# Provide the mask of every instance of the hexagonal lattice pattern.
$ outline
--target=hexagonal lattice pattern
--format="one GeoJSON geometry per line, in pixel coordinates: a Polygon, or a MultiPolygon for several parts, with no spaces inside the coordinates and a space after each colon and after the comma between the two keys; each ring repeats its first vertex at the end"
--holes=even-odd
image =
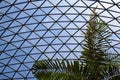
{"type": "Polygon", "coordinates": [[[90,14],[93,12],[94,7],[98,6],[97,9],[98,17],[99,19],[104,21],[109,24],[109,28],[111,32],[111,36],[112,42],[108,44],[111,46],[108,50],[115,54],[119,54],[120,52],[120,1],[118,0],[101,0],[97,1],[91,0],[1,0],[0,5],[0,80],[34,80],[34,78],[30,69],[32,66],[35,60],[46,59],[50,58],[51,59],[57,59],[55,58],[64,59],[78,59],[82,50],[81,44],[84,39],[84,35],[87,24],[89,21],[90,14]]]}

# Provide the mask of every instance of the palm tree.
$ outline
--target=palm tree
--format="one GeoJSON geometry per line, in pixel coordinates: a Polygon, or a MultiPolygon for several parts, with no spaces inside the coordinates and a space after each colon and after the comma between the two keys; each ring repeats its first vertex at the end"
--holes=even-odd
{"type": "Polygon", "coordinates": [[[80,56],[81,60],[76,60],[72,61],[66,60],[59,60],[57,59],[53,61],[54,60],[47,59],[49,60],[44,60],[36,61],[33,66],[32,69],[34,75],[37,79],[42,80],[119,80],[120,76],[118,74],[120,73],[119,70],[119,66],[116,64],[112,62],[112,58],[109,57],[109,52],[108,54],[107,50],[110,46],[109,45],[110,41],[109,36],[110,38],[110,33],[108,27],[108,26],[104,21],[98,20],[98,19],[95,13],[95,9],[93,14],[91,14],[89,23],[86,30],[84,44],[83,42],[83,47],[82,56],[80,56]]]}

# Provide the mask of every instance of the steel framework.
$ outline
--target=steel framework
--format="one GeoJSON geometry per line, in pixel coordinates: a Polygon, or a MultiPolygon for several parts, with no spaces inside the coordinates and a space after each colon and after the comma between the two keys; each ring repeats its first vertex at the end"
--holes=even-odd
{"type": "Polygon", "coordinates": [[[93,11],[93,10],[97,5],[97,11],[98,15],[97,15],[99,19],[104,21],[109,24],[109,29],[111,32],[111,38],[112,42],[108,44],[111,46],[108,50],[109,51],[114,55],[117,55],[119,58],[120,48],[120,1],[118,0],[98,0],[100,1],[94,0],[1,0],[0,5],[0,80],[33,80],[35,79],[32,74],[31,70],[30,70],[35,60],[49,59],[57,59],[55,58],[64,59],[78,59],[81,54],[82,49],[82,45],[81,44],[84,40],[84,35],[86,28],[87,24],[88,24],[90,15],[93,11]]]}

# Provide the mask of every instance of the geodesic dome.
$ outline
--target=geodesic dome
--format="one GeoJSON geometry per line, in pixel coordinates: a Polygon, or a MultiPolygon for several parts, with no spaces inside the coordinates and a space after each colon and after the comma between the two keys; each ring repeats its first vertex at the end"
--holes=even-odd
{"type": "Polygon", "coordinates": [[[111,46],[108,50],[109,51],[115,55],[119,57],[120,49],[120,1],[118,0],[98,0],[100,1],[94,0],[42,0],[2,0],[0,3],[0,79],[3,80],[33,80],[35,79],[30,70],[34,62],[34,61],[38,60],[47,59],[57,59],[55,58],[64,59],[78,59],[81,54],[82,48],[81,44],[84,40],[84,34],[88,23],[90,18],[90,14],[92,13],[94,8],[97,6],[97,15],[99,19],[104,21],[109,25],[109,29],[111,32],[111,38],[112,42],[108,44],[111,46]]]}

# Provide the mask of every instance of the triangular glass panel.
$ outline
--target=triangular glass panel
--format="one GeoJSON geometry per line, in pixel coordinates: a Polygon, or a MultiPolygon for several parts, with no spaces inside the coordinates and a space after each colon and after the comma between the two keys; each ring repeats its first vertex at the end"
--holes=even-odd
{"type": "Polygon", "coordinates": [[[40,36],[42,37],[42,36],[46,34],[46,31],[37,31],[34,33],[36,33],[40,36]]]}
{"type": "Polygon", "coordinates": [[[71,0],[66,0],[70,5],[74,5],[77,1],[78,3],[78,0],[73,0],[69,1],[71,0]]]}
{"type": "Polygon", "coordinates": [[[62,44],[62,42],[57,38],[51,43],[54,44],[62,44]]]}
{"type": "Polygon", "coordinates": [[[15,73],[14,76],[14,78],[24,78],[21,74],[17,73],[15,73]]]}
{"type": "Polygon", "coordinates": [[[16,12],[12,14],[6,14],[13,19],[15,19],[19,13],[20,12],[16,12]]]}
{"type": "Polygon", "coordinates": [[[33,14],[36,15],[42,15],[46,13],[44,12],[40,9],[39,9],[33,14]]]}
{"type": "Polygon", "coordinates": [[[42,30],[46,30],[46,27],[44,25],[40,24],[39,24],[35,30],[36,30],[35,34],[36,33],[38,32],[39,34],[39,31],[42,33],[47,32],[42,30]],[[43,32],[41,32],[41,31],[42,31],[43,32]]]}
{"type": "Polygon", "coordinates": [[[88,6],[90,6],[96,3],[97,3],[97,2],[89,0],[85,0],[82,2],[88,6]]]}
{"type": "MultiPolygon", "coordinates": [[[[51,18],[54,18],[52,19],[56,21],[63,15],[50,15],[51,18]]],[[[55,14],[56,14],[56,13],[55,12],[55,14]]]]}
{"type": "Polygon", "coordinates": [[[56,36],[58,36],[62,30],[51,30],[52,33],[56,36]]]}
{"type": "MultiPolygon", "coordinates": [[[[111,12],[114,10],[110,10],[112,11],[109,11],[109,14],[112,16],[111,18],[114,16],[116,18],[120,17],[119,14],[119,12],[111,12]],[[110,13],[111,13],[112,14],[110,14],[110,13]]],[[[119,10],[119,9],[115,7],[112,9],[116,10],[114,9],[118,10],[119,10]]]]}
{"type": "Polygon", "coordinates": [[[25,47],[27,48],[22,48],[21,50],[28,54],[29,54],[32,49],[32,47],[25,47]]]}
{"type": "Polygon", "coordinates": [[[5,44],[7,42],[3,40],[2,39],[1,37],[0,41],[0,45],[3,44],[5,44]]]}
{"type": "Polygon", "coordinates": [[[25,62],[31,62],[35,60],[33,59],[29,56],[28,55],[24,61],[25,62]]]}
{"type": "Polygon", "coordinates": [[[4,73],[4,75],[2,77],[0,74],[1,79],[3,80],[8,79],[10,79],[12,75],[13,77],[15,73],[16,72],[11,72],[9,73],[4,73]],[[2,79],[2,78],[3,78],[4,79],[2,79]]]}
{"type": "Polygon", "coordinates": [[[50,28],[53,29],[62,29],[62,27],[57,23],[56,23],[50,28]]]}
{"type": "Polygon", "coordinates": [[[78,13],[82,13],[86,8],[82,7],[74,7],[74,8],[78,13]]]}
{"type": "MultiPolygon", "coordinates": [[[[111,26],[107,26],[109,27],[111,31],[115,32],[116,35],[117,31],[119,31],[120,30],[119,26],[117,27],[118,26],[109,25],[111,26]]],[[[113,22],[114,22],[114,21],[113,20],[113,22]]],[[[112,25],[112,22],[111,23],[112,25]]],[[[115,21],[115,23],[116,23],[116,22],[115,21]]],[[[118,36],[119,36],[119,35],[118,34],[118,36]]]]}
{"type": "Polygon", "coordinates": [[[49,58],[43,54],[42,55],[40,58],[40,60],[47,60],[49,58]]]}
{"type": "Polygon", "coordinates": [[[64,14],[58,21],[70,21],[64,14]]]}
{"type": "Polygon", "coordinates": [[[77,43],[75,39],[74,41],[74,38],[70,38],[67,42],[68,43],[77,43]]]}
{"type": "Polygon", "coordinates": [[[15,55],[16,51],[17,50],[9,50],[11,51],[7,51],[5,52],[11,56],[15,55]]]}
{"type": "Polygon", "coordinates": [[[15,27],[22,24],[18,23],[20,22],[15,21],[9,26],[11,27],[15,27]]]}
{"type": "Polygon", "coordinates": [[[24,8],[27,9],[36,8],[36,6],[30,3],[24,8]]]}
{"type": "Polygon", "coordinates": [[[31,39],[35,38],[39,38],[38,34],[37,36],[36,33],[32,32],[30,36],[27,38],[31,39]]]}
{"type": "Polygon", "coordinates": [[[19,71],[19,72],[22,76],[26,77],[29,72],[29,70],[27,71],[19,71]]]}
{"type": "Polygon", "coordinates": [[[21,47],[25,47],[32,46],[28,41],[24,41],[24,42],[21,47]]]}
{"type": "Polygon", "coordinates": [[[54,38],[44,38],[44,39],[48,44],[52,44],[50,43],[53,42],[54,38]]]}
{"type": "Polygon", "coordinates": [[[39,51],[39,56],[38,54],[32,55],[31,56],[34,60],[38,60],[38,59],[40,56],[41,55],[39,51]]]}
{"type": "MultiPolygon", "coordinates": [[[[15,20],[18,21],[20,25],[25,24],[27,23],[25,22],[27,22],[29,18],[27,17],[19,19],[15,20]]],[[[18,24],[14,24],[14,25],[19,26],[18,24]]]]}
{"type": "Polygon", "coordinates": [[[31,30],[37,29],[36,28],[38,24],[33,24],[31,25],[26,25],[28,29],[29,28],[31,30]]]}
{"type": "Polygon", "coordinates": [[[22,32],[26,32],[30,31],[27,27],[23,26],[20,30],[19,32],[22,33],[22,32]]]}
{"type": "Polygon", "coordinates": [[[81,54],[82,56],[81,52],[74,52],[73,54],[78,58],[76,59],[80,58],[81,54]]]}
{"type": "Polygon", "coordinates": [[[66,15],[71,21],[75,19],[78,15],[66,15]]]}
{"type": "Polygon", "coordinates": [[[44,4],[41,5],[41,7],[44,7],[53,6],[49,1],[45,1],[44,4]]]}
{"type": "Polygon", "coordinates": [[[45,55],[50,59],[55,56],[53,55],[56,55],[56,53],[47,53],[45,55]]]}
{"type": "Polygon", "coordinates": [[[33,18],[31,17],[27,22],[26,24],[38,23],[38,21],[37,21],[33,18]]]}
{"type": "Polygon", "coordinates": [[[47,48],[49,46],[37,46],[38,49],[42,52],[44,52],[47,48]]]}
{"type": "MultiPolygon", "coordinates": [[[[36,9],[31,9],[33,10],[25,10],[24,12],[30,15],[32,14],[36,15],[34,14],[36,11],[36,9]]],[[[39,14],[40,14],[40,13],[39,12],[39,14]]]]}
{"type": "Polygon", "coordinates": [[[43,36],[46,37],[53,37],[55,35],[49,31],[43,36]]]}
{"type": "MultiPolygon", "coordinates": [[[[62,44],[60,45],[50,45],[57,51],[61,48],[62,44]]],[[[53,44],[54,44],[54,43],[53,42],[53,44]]]]}
{"type": "Polygon", "coordinates": [[[28,68],[23,64],[22,64],[19,69],[20,70],[28,70],[28,68]]]}
{"type": "Polygon", "coordinates": [[[51,0],[50,2],[55,5],[56,5],[62,0],[51,0]]]}
{"type": "Polygon", "coordinates": [[[13,27],[15,28],[10,28],[9,30],[15,33],[17,33],[20,29],[22,27],[13,27]]]}
{"type": "Polygon", "coordinates": [[[42,22],[44,20],[45,16],[43,15],[41,16],[36,16],[34,17],[37,21],[42,22]]]}
{"type": "Polygon", "coordinates": [[[10,36],[4,37],[2,39],[7,42],[11,41],[14,36],[14,35],[10,36]]]}
{"type": "Polygon", "coordinates": [[[21,3],[23,4],[18,4],[14,6],[18,8],[21,10],[27,5],[29,4],[25,3],[21,3]]]}
{"type": "Polygon", "coordinates": [[[112,17],[110,13],[106,11],[103,12],[99,15],[103,16],[107,15],[107,17],[112,17]]]}
{"type": "Polygon", "coordinates": [[[75,12],[77,11],[73,8],[71,8],[65,13],[70,14],[78,14],[78,12],[75,12]]]}
{"type": "MultiPolygon", "coordinates": [[[[8,44],[3,44],[5,45],[0,45],[0,49],[1,51],[5,49],[7,45],[8,44]]],[[[0,54],[2,54],[1,52],[0,54]]]]}
{"type": "Polygon", "coordinates": [[[17,50],[17,53],[16,51],[15,56],[26,55],[26,53],[22,50],[18,49],[20,50],[17,50]]]}
{"type": "Polygon", "coordinates": [[[47,14],[51,12],[53,9],[53,7],[51,7],[43,8],[45,7],[41,8],[42,11],[47,14]]]}
{"type": "Polygon", "coordinates": [[[70,51],[68,47],[65,45],[63,45],[59,51],[66,51],[64,52],[69,51],[70,51]]]}
{"type": "Polygon", "coordinates": [[[66,28],[70,23],[71,22],[58,22],[59,26],[60,24],[62,28],[66,28]]]}
{"type": "MultiPolygon", "coordinates": [[[[6,30],[2,36],[5,37],[3,36],[8,36],[15,33],[11,32],[13,31],[7,30],[6,30]]],[[[11,35],[11,37],[12,37],[12,36],[11,35]]]]}
{"type": "Polygon", "coordinates": [[[55,21],[50,17],[49,16],[45,17],[42,21],[43,22],[50,22],[53,21],[51,22],[55,21]]]}
{"type": "Polygon", "coordinates": [[[78,45],[72,44],[71,45],[67,45],[65,46],[69,47],[69,48],[72,52],[76,47],[78,45]]]}
{"type": "MultiPolygon", "coordinates": [[[[3,14],[7,13],[5,12],[9,9],[9,5],[8,7],[6,7],[0,9],[1,13],[3,14]]],[[[3,7],[5,5],[6,6],[5,3],[5,1],[3,5],[0,3],[1,4],[0,7],[2,6],[3,7]]]]}
{"type": "Polygon", "coordinates": [[[15,57],[18,61],[23,62],[26,57],[25,55],[23,56],[19,56],[15,57]]]}
{"type": "Polygon", "coordinates": [[[74,20],[75,22],[80,21],[85,21],[83,17],[81,15],[79,16],[74,20]]]}
{"type": "Polygon", "coordinates": [[[71,53],[69,52],[62,52],[58,53],[62,55],[61,56],[65,59],[66,59],[66,57],[71,53]]]}
{"type": "Polygon", "coordinates": [[[27,41],[34,45],[40,40],[38,39],[32,39],[27,41]]]}
{"type": "Polygon", "coordinates": [[[25,39],[29,36],[30,33],[31,35],[31,32],[26,32],[28,33],[22,33],[18,35],[25,39]]]}
{"type": "Polygon", "coordinates": [[[19,47],[23,42],[24,41],[21,41],[12,43],[11,44],[17,47],[19,47]]]}
{"type": "MultiPolygon", "coordinates": [[[[15,64],[20,62],[16,59],[14,58],[12,58],[9,63],[10,64],[15,64]]],[[[9,66],[16,70],[18,69],[18,65],[11,65],[13,66],[9,66]]]]}
{"type": "Polygon", "coordinates": [[[12,19],[6,16],[5,16],[1,19],[1,23],[4,22],[12,20],[12,19]]]}
{"type": "Polygon", "coordinates": [[[60,36],[70,36],[70,34],[64,30],[60,33],[59,37],[60,36]]]}
{"type": "Polygon", "coordinates": [[[41,51],[38,49],[36,48],[38,47],[34,47],[30,53],[31,54],[39,53],[40,55],[41,51]]]}
{"type": "Polygon", "coordinates": [[[70,7],[64,7],[60,6],[62,7],[57,7],[61,12],[62,13],[66,13],[67,11],[70,7]]]}
{"type": "Polygon", "coordinates": [[[24,64],[28,69],[29,71],[32,67],[33,65],[32,61],[31,63],[28,63],[24,64]]]}
{"type": "MultiPolygon", "coordinates": [[[[51,14],[61,14],[61,13],[58,8],[54,8],[50,13],[51,14]]],[[[54,16],[58,16],[56,15],[51,15],[51,17],[54,16]]]]}
{"type": "Polygon", "coordinates": [[[82,49],[81,45],[79,45],[73,50],[76,51],[83,51],[83,47],[82,49]]]}
{"type": "Polygon", "coordinates": [[[3,52],[4,53],[0,53],[0,57],[4,59],[5,58],[10,57],[10,56],[3,52]]]}
{"type": "Polygon", "coordinates": [[[61,0],[61,2],[57,5],[60,6],[70,6],[65,0],[61,0]]]}
{"type": "MultiPolygon", "coordinates": [[[[11,27],[10,25],[11,25],[11,23],[13,21],[5,22],[5,23],[2,23],[2,21],[1,21],[0,27],[2,27],[2,28],[7,28],[8,26],[11,27]]],[[[18,25],[19,25],[19,22],[18,25]]],[[[12,27],[13,27],[13,26],[12,27]]]]}
{"type": "Polygon", "coordinates": [[[70,23],[67,27],[67,29],[77,29],[78,31],[78,26],[77,28],[76,24],[70,23]]]}
{"type": "Polygon", "coordinates": [[[13,72],[14,70],[9,67],[6,67],[4,70],[5,74],[7,72],[13,72]]]}
{"type": "Polygon", "coordinates": [[[0,63],[6,64],[12,59],[8,58],[4,58],[6,59],[2,59],[1,58],[0,63]]]}
{"type": "Polygon", "coordinates": [[[64,43],[68,41],[70,37],[59,37],[60,40],[64,43]]]}
{"type": "Polygon", "coordinates": [[[77,31],[78,30],[66,30],[72,37],[77,31]]]}
{"type": "Polygon", "coordinates": [[[85,38],[78,35],[78,37],[74,37],[75,40],[80,43],[80,41],[81,43],[84,39],[85,38]]]}
{"type": "Polygon", "coordinates": [[[9,9],[8,13],[19,11],[19,9],[13,6],[9,9]]]}
{"type": "MultiPolygon", "coordinates": [[[[103,3],[101,3],[102,7],[103,5],[105,9],[106,7],[106,9],[112,6],[113,6],[113,4],[103,3]]],[[[116,8],[115,7],[115,9],[116,9],[116,8]]]]}
{"type": "Polygon", "coordinates": [[[10,44],[4,49],[7,50],[15,49],[16,47],[10,44]]]}
{"type": "Polygon", "coordinates": [[[41,23],[48,29],[50,29],[53,24],[54,23],[41,23]]]}
{"type": "Polygon", "coordinates": [[[51,59],[63,59],[61,55],[60,57],[60,54],[56,53],[56,55],[51,59]]]}
{"type": "Polygon", "coordinates": [[[77,58],[73,53],[69,53],[71,54],[66,58],[69,59],[77,59],[77,58]]]}
{"type": "Polygon", "coordinates": [[[84,1],[79,0],[74,6],[87,6],[82,2],[84,1]]]}
{"type": "MultiPolygon", "coordinates": [[[[120,25],[120,23],[118,21],[114,20],[108,23],[113,26],[113,24],[115,26],[117,26],[120,25]],[[115,23],[116,24],[114,24],[114,23],[115,23]]],[[[115,31],[117,28],[118,27],[116,27],[115,31]]],[[[112,28],[112,27],[111,26],[111,28],[112,28]]]]}
{"type": "Polygon", "coordinates": [[[29,15],[25,14],[27,13],[21,12],[17,18],[27,17],[29,15]]]}
{"type": "Polygon", "coordinates": [[[45,50],[45,52],[55,52],[55,50],[50,46],[46,48],[48,49],[45,50]]]}
{"type": "Polygon", "coordinates": [[[46,40],[41,39],[37,44],[38,45],[46,45],[48,44],[44,41],[46,40]]]}
{"type": "Polygon", "coordinates": [[[35,6],[39,7],[45,2],[42,0],[35,0],[37,1],[33,1],[32,4],[37,5],[35,6]]]}

